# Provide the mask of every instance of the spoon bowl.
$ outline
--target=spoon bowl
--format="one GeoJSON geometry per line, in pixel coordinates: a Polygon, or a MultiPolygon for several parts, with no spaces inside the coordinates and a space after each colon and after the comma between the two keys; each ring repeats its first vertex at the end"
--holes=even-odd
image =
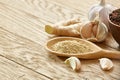
{"type": "Polygon", "coordinates": [[[45,47],[48,52],[52,54],[54,54],[58,56],[70,57],[73,56],[84,59],[93,59],[105,57],[109,58],[120,59],[120,51],[111,51],[105,50],[101,48],[93,43],[89,41],[82,39],[71,37],[58,37],[51,39],[47,41],[47,43],[45,47]],[[75,54],[69,53],[61,53],[53,50],[52,47],[55,43],[57,43],[61,41],[65,41],[66,40],[74,40],[78,41],[83,44],[87,45],[92,51],[83,53],[75,53],[77,54],[73,53],[75,54]]]}

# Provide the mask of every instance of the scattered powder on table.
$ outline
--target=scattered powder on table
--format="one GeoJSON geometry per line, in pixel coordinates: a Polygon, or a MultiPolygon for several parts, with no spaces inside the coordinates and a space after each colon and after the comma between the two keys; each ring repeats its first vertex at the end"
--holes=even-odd
{"type": "Polygon", "coordinates": [[[64,40],[66,41],[61,41],[54,44],[52,47],[53,50],[61,53],[75,54],[76,54],[88,52],[92,51],[92,49],[88,48],[90,47],[84,44],[79,42],[80,41],[72,40],[64,40]]]}

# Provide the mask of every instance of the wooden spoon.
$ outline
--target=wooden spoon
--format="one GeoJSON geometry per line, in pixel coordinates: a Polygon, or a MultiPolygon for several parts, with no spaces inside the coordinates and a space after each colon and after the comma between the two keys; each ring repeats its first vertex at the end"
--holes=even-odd
{"type": "Polygon", "coordinates": [[[104,57],[109,58],[116,59],[120,59],[120,51],[112,51],[103,49],[99,47],[93,43],[89,41],[82,39],[70,37],[58,37],[51,39],[47,42],[46,46],[46,50],[50,51],[48,52],[54,54],[58,56],[62,56],[69,57],[73,56],[84,59],[95,59],[104,57]],[[75,40],[83,43],[84,44],[85,44],[91,48],[93,50],[91,52],[79,53],[80,54],[76,53],[77,54],[73,53],[75,54],[63,53],[57,52],[53,50],[52,51],[52,46],[56,43],[61,41],[65,41],[63,40],[75,40]]]}

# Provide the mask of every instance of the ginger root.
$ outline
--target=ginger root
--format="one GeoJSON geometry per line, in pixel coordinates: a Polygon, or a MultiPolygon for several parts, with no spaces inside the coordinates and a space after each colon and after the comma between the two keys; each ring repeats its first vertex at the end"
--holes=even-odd
{"type": "Polygon", "coordinates": [[[105,24],[100,21],[99,20],[98,15],[97,18],[93,21],[82,21],[78,18],[76,19],[72,19],[64,21],[62,21],[52,25],[45,25],[45,31],[50,34],[65,36],[81,37],[81,38],[89,40],[95,42],[99,42],[104,41],[107,36],[108,32],[108,30],[105,24]]]}
{"type": "Polygon", "coordinates": [[[58,23],[51,25],[46,25],[45,27],[45,31],[50,34],[60,35],[65,36],[80,36],[80,32],[79,31],[81,24],[80,20],[78,19],[70,19],[70,20],[58,22],[58,23]]]}

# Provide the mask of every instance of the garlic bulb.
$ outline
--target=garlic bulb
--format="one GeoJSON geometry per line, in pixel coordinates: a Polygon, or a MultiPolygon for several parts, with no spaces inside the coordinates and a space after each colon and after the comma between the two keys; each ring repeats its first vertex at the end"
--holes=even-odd
{"type": "Polygon", "coordinates": [[[99,19],[99,14],[95,14],[97,15],[94,20],[90,22],[86,22],[85,25],[83,25],[80,31],[81,37],[84,39],[86,39],[93,42],[101,42],[105,40],[108,34],[108,29],[106,25],[99,19]]]}
{"type": "Polygon", "coordinates": [[[96,4],[91,7],[89,12],[88,13],[88,18],[90,21],[94,20],[95,16],[96,18],[96,13],[99,13],[100,17],[100,19],[109,29],[108,25],[109,27],[108,21],[109,13],[110,13],[117,8],[109,4],[107,4],[106,5],[105,0],[100,0],[102,1],[98,4],[96,4]]]}

